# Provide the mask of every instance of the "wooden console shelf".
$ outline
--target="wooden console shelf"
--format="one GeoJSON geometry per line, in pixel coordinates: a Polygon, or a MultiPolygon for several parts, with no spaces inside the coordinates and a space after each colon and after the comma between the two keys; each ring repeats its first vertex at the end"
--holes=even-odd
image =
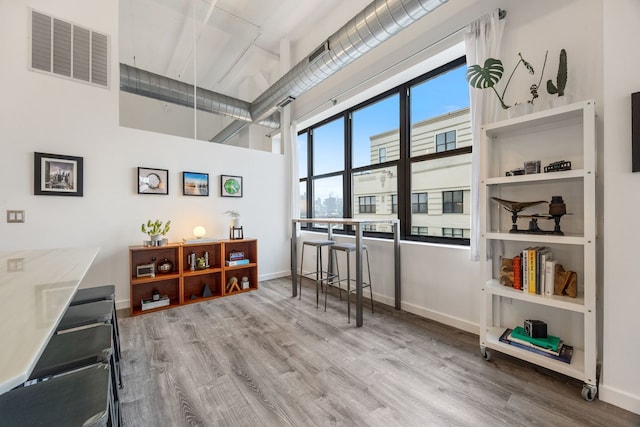
{"type": "Polygon", "coordinates": [[[130,314],[133,316],[234,294],[258,289],[257,239],[242,239],[240,240],[222,240],[211,242],[180,244],[170,244],[160,247],[131,246],[129,250],[130,272],[130,314]],[[169,299],[169,305],[142,310],[142,300],[151,299],[155,291],[169,299]],[[226,262],[233,252],[242,252],[249,263],[236,266],[227,266],[226,262]],[[208,265],[199,269],[197,265],[191,266],[190,259],[204,258],[208,255],[208,265]],[[172,268],[167,272],[160,272],[157,266],[164,262],[172,268]],[[242,279],[248,278],[248,287],[243,288],[242,279]]]}

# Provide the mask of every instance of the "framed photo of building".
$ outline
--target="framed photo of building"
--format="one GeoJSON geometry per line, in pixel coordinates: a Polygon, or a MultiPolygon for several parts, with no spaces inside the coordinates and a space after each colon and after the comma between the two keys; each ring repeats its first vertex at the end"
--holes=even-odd
{"type": "Polygon", "coordinates": [[[159,169],[138,167],[138,194],[155,194],[166,195],[169,193],[168,170],[163,169],[159,169]]]}
{"type": "Polygon", "coordinates": [[[34,152],[34,195],[83,196],[83,158],[80,157],[34,152]]]}
{"type": "Polygon", "coordinates": [[[192,196],[209,196],[209,174],[205,173],[189,172],[183,172],[183,195],[192,196]]]}
{"type": "Polygon", "coordinates": [[[242,197],[243,193],[243,186],[242,177],[238,176],[221,175],[221,197],[242,197]]]}

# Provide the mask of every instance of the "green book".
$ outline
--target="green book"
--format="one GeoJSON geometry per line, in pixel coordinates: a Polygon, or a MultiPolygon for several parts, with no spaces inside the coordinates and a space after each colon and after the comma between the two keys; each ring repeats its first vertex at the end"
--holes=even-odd
{"type": "Polygon", "coordinates": [[[537,346],[555,351],[557,351],[561,340],[557,337],[549,335],[545,338],[533,338],[527,335],[523,327],[518,326],[513,329],[512,334],[513,338],[517,338],[531,343],[537,346]]]}

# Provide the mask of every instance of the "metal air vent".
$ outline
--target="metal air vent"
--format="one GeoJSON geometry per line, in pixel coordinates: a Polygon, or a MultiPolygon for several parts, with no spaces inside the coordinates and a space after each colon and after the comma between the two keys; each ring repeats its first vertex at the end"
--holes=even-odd
{"type": "Polygon", "coordinates": [[[108,36],[32,10],[31,17],[31,69],[45,72],[106,87],[109,85],[109,40],[108,36]]]}
{"type": "Polygon", "coordinates": [[[309,55],[308,60],[308,64],[312,64],[313,63],[318,59],[325,54],[330,51],[329,41],[327,40],[320,46],[309,55]]]}

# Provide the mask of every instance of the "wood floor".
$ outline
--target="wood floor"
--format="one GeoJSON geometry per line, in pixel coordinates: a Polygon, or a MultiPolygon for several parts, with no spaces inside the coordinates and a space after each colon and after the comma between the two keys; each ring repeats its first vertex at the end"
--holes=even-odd
{"type": "Polygon", "coordinates": [[[331,289],[327,311],[315,308],[315,285],[305,281],[301,299],[291,297],[290,279],[263,281],[257,291],[120,320],[123,355],[122,368],[124,387],[121,394],[123,418],[127,426],[514,426],[640,426],[640,417],[598,400],[587,402],[580,397],[582,382],[559,375],[495,352],[490,363],[480,358],[477,336],[376,303],[374,314],[365,309],[364,327],[357,328],[346,320],[346,301],[340,301],[336,289],[331,289]]]}

